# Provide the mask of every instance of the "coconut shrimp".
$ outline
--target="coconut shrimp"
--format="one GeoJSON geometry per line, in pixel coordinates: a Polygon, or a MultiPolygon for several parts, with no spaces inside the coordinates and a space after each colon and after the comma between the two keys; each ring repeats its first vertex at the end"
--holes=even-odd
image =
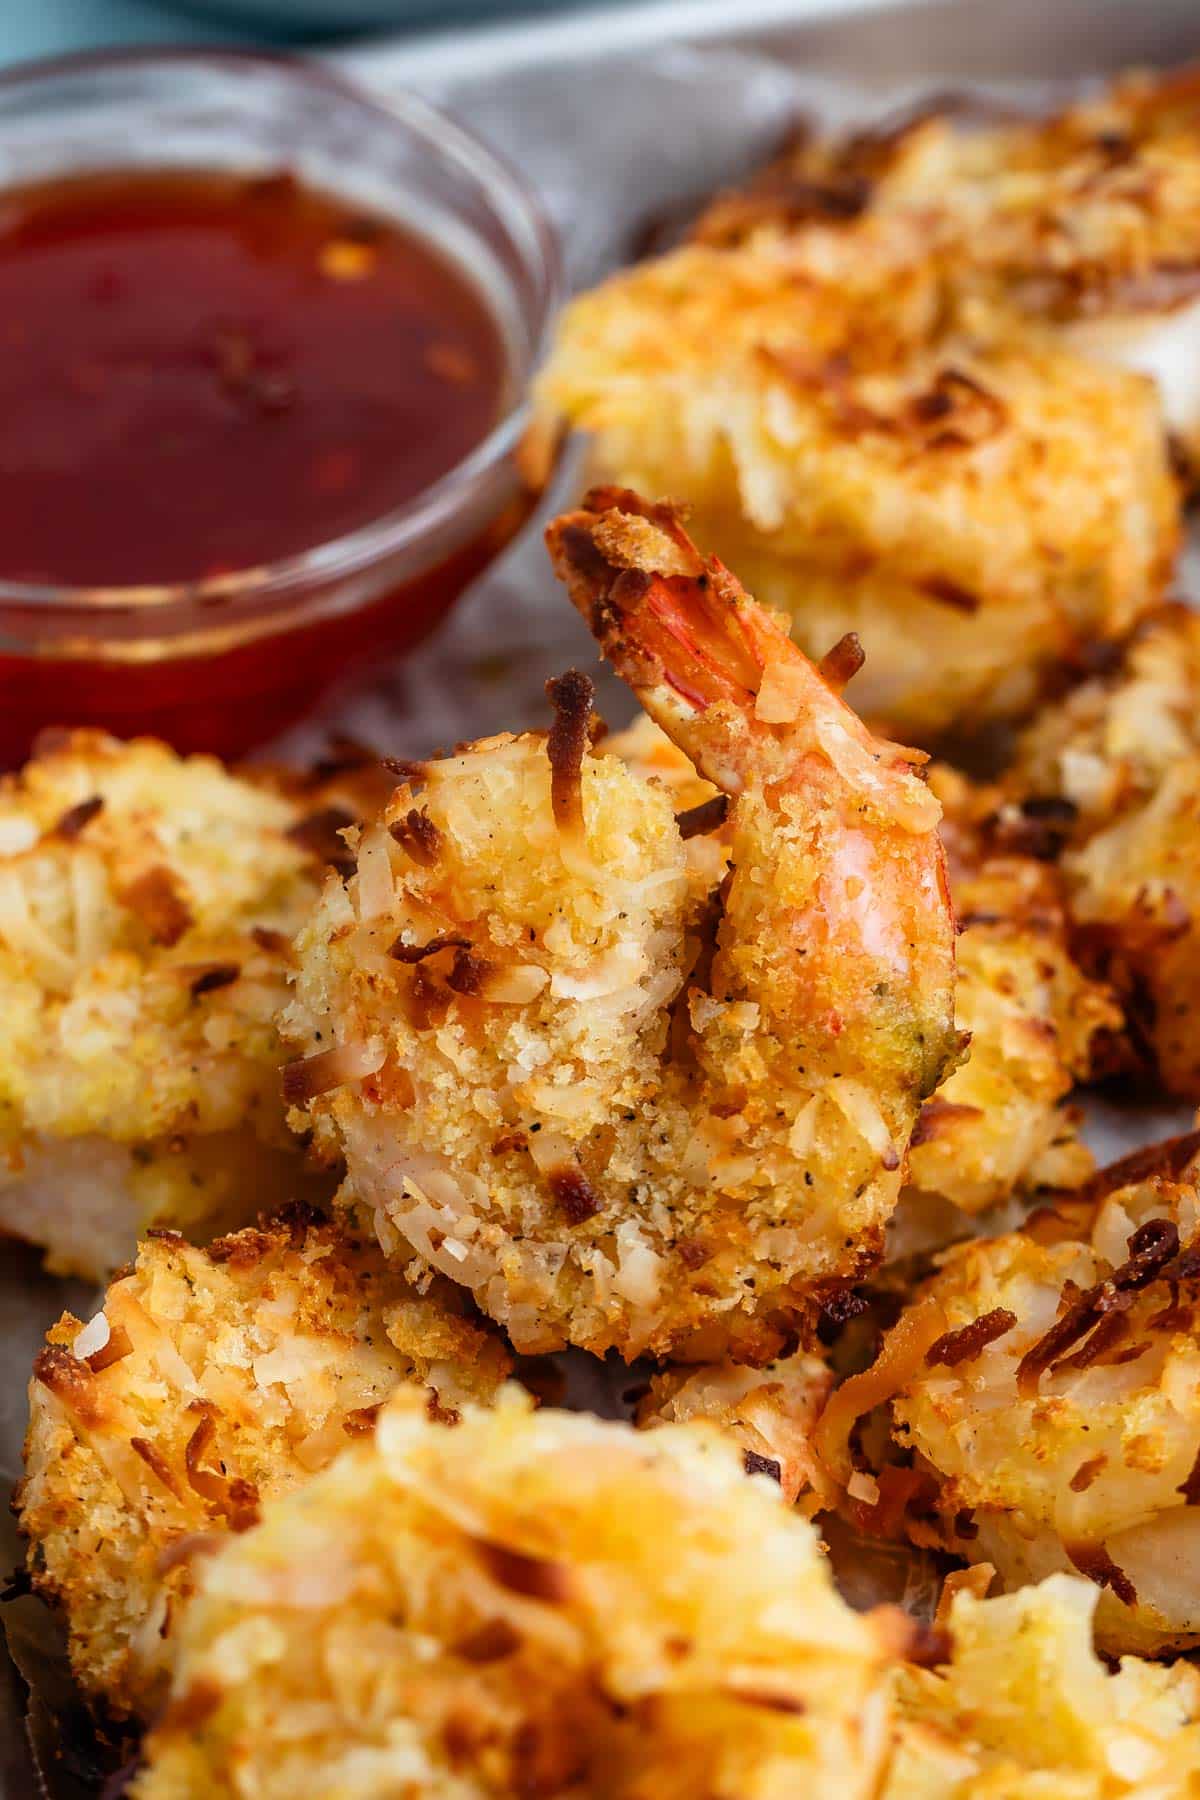
{"type": "Polygon", "coordinates": [[[0,1229],[47,1248],[52,1268],[101,1279],[131,1252],[140,1232],[159,1224],[207,1235],[243,1222],[261,1207],[331,1189],[305,1175],[301,1146],[287,1129],[278,1087],[282,1053],[275,1017],[286,998],[291,938],[316,898],[330,832],[314,840],[312,807],[267,781],[238,776],[209,756],[182,757],[151,739],[122,743],[96,732],[78,732],[44,742],[24,769],[0,781],[0,1007],[6,1024],[0,1046],[0,1229]]]}
{"type": "Polygon", "coordinates": [[[672,1425],[650,1433],[548,1408],[536,1413],[511,1392],[490,1412],[470,1408],[448,1429],[405,1395],[382,1412],[372,1443],[352,1451],[205,1564],[183,1627],[169,1704],[146,1741],[147,1767],[132,1788],[137,1800],[289,1800],[300,1793],[357,1800],[479,1800],[518,1794],[621,1800],[694,1800],[699,1794],[735,1794],[747,1800],[868,1800],[886,1750],[888,1666],[915,1633],[897,1614],[856,1615],[837,1595],[812,1527],[784,1506],[774,1482],[744,1476],[737,1452],[710,1428],[672,1425]]]}
{"type": "Polygon", "coordinates": [[[16,1498],[33,1584],[64,1616],[73,1671],[84,1692],[116,1716],[152,1717],[164,1697],[179,1619],[193,1590],[196,1568],[227,1533],[247,1530],[272,1498],[305,1483],[356,1437],[370,1432],[377,1409],[404,1381],[415,1383],[432,1412],[449,1419],[464,1400],[481,1402],[494,1396],[511,1363],[498,1338],[464,1315],[462,1290],[444,1282],[422,1295],[386,1264],[377,1247],[297,1209],[197,1249],[170,1232],[145,1241],[131,1270],[112,1283],[90,1322],[64,1315],[35,1362],[23,1482],[16,1498]]]}
{"type": "MultiPolygon", "coordinates": [[[[1109,986],[1086,975],[1071,952],[1065,891],[1060,873],[1044,859],[1044,844],[1032,835],[1037,821],[1008,819],[1001,790],[970,782],[945,764],[933,764],[928,779],[943,808],[942,833],[958,927],[955,1009],[958,1028],[969,1044],[964,1057],[923,1107],[910,1144],[904,1190],[888,1235],[892,1257],[939,1245],[970,1230],[970,1219],[1027,1201],[1041,1190],[1074,1187],[1089,1179],[1095,1162],[1079,1136],[1080,1113],[1069,1097],[1075,1086],[1123,1055],[1123,1015],[1109,986]]],[[[710,818],[720,796],[665,734],[643,715],[630,729],[606,738],[603,746],[649,780],[664,783],[687,826],[710,818]]],[[[713,894],[729,869],[728,830],[718,828],[687,839],[689,868],[702,893],[713,894]]]]}
{"type": "Polygon", "coordinates": [[[1129,1656],[1111,1673],[1094,1652],[1091,1635],[1096,1592],[1078,1578],[1055,1575],[1016,1594],[985,1598],[965,1587],[956,1593],[945,1617],[952,1645],[948,1661],[935,1668],[905,1668],[898,1677],[896,1739],[881,1793],[884,1800],[1150,1800],[1192,1800],[1200,1759],[1200,1676],[1184,1662],[1169,1668],[1129,1656]]]}
{"type": "Polygon", "coordinates": [[[1024,733],[1008,782],[1011,820],[1050,827],[1065,881],[1078,952],[1119,990],[1128,1011],[1135,1045],[1171,1093],[1200,1100],[1200,822],[1200,616],[1181,605],[1154,614],[1132,637],[1114,667],[1077,688],[1024,733]]]}
{"type": "Polygon", "coordinates": [[[569,426],[586,434],[595,474],[652,494],[685,493],[698,542],[736,569],[761,601],[789,614],[798,643],[815,658],[849,630],[859,633],[869,657],[855,689],[858,709],[928,743],[947,731],[1029,713],[1050,677],[1096,642],[1118,639],[1161,597],[1179,544],[1179,499],[1154,390],[1144,377],[1100,365],[1023,319],[957,302],[935,269],[913,260],[880,270],[857,256],[835,273],[813,268],[803,248],[788,239],[724,248],[695,243],[615,276],[568,306],[535,393],[543,433],[569,426]]]}
{"type": "Polygon", "coordinates": [[[844,1475],[852,1414],[891,1397],[893,1439],[911,1455],[922,1498],[908,1527],[970,1561],[991,1563],[1008,1589],[1060,1569],[1083,1573],[1102,1590],[1097,1611],[1097,1638],[1103,1649],[1158,1654],[1200,1645],[1200,1337],[1197,1333],[1200,1136],[1192,1134],[1127,1159],[1101,1175],[1084,1195],[1034,1215],[1023,1231],[952,1250],[885,1340],[875,1368],[845,1384],[822,1417],[818,1443],[844,1475]]]}
{"type": "Polygon", "coordinates": [[[346,1201],[363,1209],[393,1255],[417,1258],[466,1285],[523,1351],[562,1346],[769,1362],[820,1299],[878,1258],[916,1112],[958,1049],[952,1019],[953,931],[934,801],[904,752],[872,736],[837,695],[838,657],[820,673],[718,563],[702,561],[672,514],[615,492],[550,527],[554,563],[621,674],[726,801],[734,871],[715,908],[699,907],[669,793],[588,746],[589,683],[576,676],[555,687],[560,717],[550,737],[492,738],[412,773],[359,845],[356,876],[331,885],[300,941],[296,996],[285,1026],[304,1057],[286,1077],[321,1142],[347,1159],[346,1201]]]}
{"type": "Polygon", "coordinates": [[[1200,447],[1200,388],[1196,350],[1200,326],[1195,274],[1200,245],[1200,68],[1120,77],[1098,93],[1044,117],[989,118],[986,109],[932,107],[843,137],[807,136],[742,191],[717,197],[696,226],[696,240],[721,247],[787,240],[815,268],[832,271],[862,259],[910,259],[937,267],[950,287],[1052,330],[1065,343],[1088,357],[1146,373],[1157,383],[1165,425],[1193,462],[1200,447]]]}

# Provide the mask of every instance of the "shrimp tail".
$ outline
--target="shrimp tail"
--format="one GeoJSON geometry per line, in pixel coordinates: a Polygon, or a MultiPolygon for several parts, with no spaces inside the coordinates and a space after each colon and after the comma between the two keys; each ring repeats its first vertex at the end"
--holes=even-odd
{"type": "Polygon", "coordinates": [[[775,640],[787,642],[787,632],[749,599],[734,575],[716,558],[704,558],[683,528],[684,509],[668,501],[648,502],[630,490],[603,486],[588,493],[581,509],[552,520],[545,537],[555,571],[613,667],[649,707],[652,690],[666,683],[692,710],[703,711],[723,699],[745,709],[757,695],[775,640]]]}

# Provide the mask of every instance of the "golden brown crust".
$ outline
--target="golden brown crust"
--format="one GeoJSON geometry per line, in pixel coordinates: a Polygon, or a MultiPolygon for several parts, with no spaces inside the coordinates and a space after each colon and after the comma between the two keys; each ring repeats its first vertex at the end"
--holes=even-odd
{"type": "Polygon", "coordinates": [[[355,1791],[410,1800],[491,1795],[621,1795],[690,1800],[703,1793],[800,1794],[819,1800],[867,1800],[880,1771],[886,1726],[885,1667],[915,1636],[897,1616],[856,1616],[837,1598],[811,1528],[782,1505],[774,1483],[744,1476],[738,1454],[710,1428],[674,1425],[643,1433],[575,1414],[531,1412],[503,1400],[492,1415],[469,1411],[451,1431],[432,1424],[410,1405],[388,1408],[371,1447],[350,1454],[309,1488],[302,1506],[284,1499],[263,1525],[207,1564],[186,1621],[169,1711],[148,1740],[148,1768],[134,1786],[139,1800],[239,1794],[241,1800],[355,1791]]]}
{"type": "Polygon", "coordinates": [[[1200,1527],[1188,1493],[1200,1446],[1200,1206],[1195,1181],[1195,1138],[1164,1145],[1157,1161],[1141,1152],[1060,1205],[1056,1216],[1034,1215],[1025,1231],[962,1246],[949,1254],[896,1328],[904,1342],[924,1347],[919,1359],[885,1358],[866,1404],[892,1399],[895,1438],[925,1476],[922,1518],[908,1520],[908,1530],[935,1539],[970,1561],[994,1564],[1008,1589],[1060,1568],[1077,1569],[1102,1590],[1096,1624],[1103,1647],[1160,1654],[1200,1643],[1200,1527]],[[945,1345],[967,1344],[971,1354],[946,1360],[945,1345]]]}
{"type": "Polygon", "coordinates": [[[508,1359],[497,1341],[463,1314],[457,1291],[438,1285],[424,1297],[387,1269],[380,1253],[301,1207],[197,1249],[170,1232],[145,1242],[133,1269],[112,1284],[99,1314],[87,1325],[65,1314],[35,1361],[20,1517],[34,1586],[66,1615],[73,1669],[85,1692],[118,1715],[150,1716],[163,1693],[181,1606],[193,1590],[196,1562],[222,1534],[248,1530],[271,1497],[303,1483],[371,1423],[380,1403],[404,1380],[422,1384],[439,1416],[450,1416],[465,1397],[488,1398],[508,1371],[508,1359]]]}
{"type": "Polygon", "coordinates": [[[858,633],[867,657],[855,687],[862,709],[927,742],[952,724],[974,730],[985,718],[1018,716],[1033,705],[1047,671],[1080,655],[1091,641],[1119,637],[1162,593],[1178,545],[1178,500],[1154,393],[1141,377],[1103,366],[1021,321],[956,305],[937,269],[913,253],[854,256],[833,274],[787,239],[722,248],[696,243],[616,277],[569,307],[538,391],[541,409],[589,433],[596,473],[652,495],[685,494],[698,541],[736,569],[761,600],[790,614],[798,640],[815,657],[848,632],[858,633]]]}
{"type": "Polygon", "coordinates": [[[1200,1098],[1200,932],[1194,922],[1200,915],[1200,728],[1200,617],[1182,606],[1164,608],[1134,634],[1115,663],[1073,691],[1025,732],[1008,782],[1011,818],[1056,805],[1060,813],[1058,844],[1073,924],[1073,941],[1080,959],[1119,990],[1128,1012],[1132,1043],[1141,1060],[1173,1094],[1200,1098]]]}

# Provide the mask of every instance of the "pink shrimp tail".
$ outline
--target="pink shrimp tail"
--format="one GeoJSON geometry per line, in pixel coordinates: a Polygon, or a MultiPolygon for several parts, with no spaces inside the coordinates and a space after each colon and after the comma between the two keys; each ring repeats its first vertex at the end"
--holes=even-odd
{"type": "Polygon", "coordinates": [[[752,606],[736,577],[716,558],[704,559],[683,529],[679,510],[666,503],[650,504],[629,490],[599,487],[587,495],[583,509],[560,516],[547,528],[546,539],[555,570],[616,670],[637,689],[663,680],[697,712],[725,699],[744,709],[758,690],[773,637],[784,638],[773,623],[752,606]]]}

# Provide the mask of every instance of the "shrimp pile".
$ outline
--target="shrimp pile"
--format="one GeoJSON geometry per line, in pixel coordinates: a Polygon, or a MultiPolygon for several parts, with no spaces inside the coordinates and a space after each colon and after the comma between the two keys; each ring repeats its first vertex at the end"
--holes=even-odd
{"type": "Polygon", "coordinates": [[[299,970],[285,1029],[303,1057],[286,1075],[319,1144],[347,1161],[343,1200],[372,1222],[388,1254],[432,1267],[466,1285],[522,1351],[561,1347],[771,1361],[812,1308],[879,1257],[915,1118],[958,1049],[953,1014],[953,924],[937,830],[939,808],[903,751],[873,736],[839,698],[837,659],[818,671],[718,562],[700,558],[672,511],[606,490],[549,529],[554,564],[607,654],[651,715],[725,797],[732,872],[714,906],[700,905],[668,791],[588,746],[589,683],[564,677],[552,734],[494,738],[412,771],[358,845],[356,875],[330,884],[298,942],[299,970]]]}
{"type": "Polygon", "coordinates": [[[1170,1669],[1129,1656],[1110,1674],[1093,1651],[1091,1625],[1096,1595],[1079,1579],[1057,1575],[1016,1595],[982,1599],[967,1590],[956,1594],[947,1621],[952,1642],[951,1658],[943,1667],[902,1670],[897,1684],[898,1724],[882,1800],[1151,1800],[1192,1800],[1200,1761],[1200,1677],[1184,1663],[1170,1669]]]}
{"type": "Polygon", "coordinates": [[[1065,344],[1090,357],[1144,372],[1156,381],[1166,428],[1194,461],[1200,446],[1200,387],[1195,370],[1200,314],[1196,274],[1200,251],[1200,72],[1194,67],[1162,75],[1125,75],[1094,95],[1048,116],[993,120],[934,105],[877,131],[803,140],[741,192],[718,197],[694,231],[698,242],[722,246],[786,241],[822,272],[862,259],[911,259],[936,266],[949,287],[1054,331],[1065,344]]]}
{"type": "Polygon", "coordinates": [[[20,773],[0,781],[0,1006],[6,1024],[0,1044],[0,1229],[47,1248],[51,1268],[102,1278],[131,1251],[139,1232],[157,1224],[208,1234],[245,1221],[259,1207],[315,1191],[305,1181],[299,1147],[287,1129],[279,1092],[280,1044],[276,1017],[287,995],[288,942],[315,899],[320,867],[303,830],[304,809],[268,785],[238,778],[210,757],[181,757],[149,739],[123,744],[96,732],[78,732],[44,746],[20,773]]]}
{"type": "Polygon", "coordinates": [[[1179,541],[1179,498],[1153,386],[1142,376],[1099,364],[1026,321],[954,298],[936,271],[919,262],[875,269],[871,258],[854,256],[832,273],[816,267],[805,246],[785,237],[726,247],[695,243],[615,276],[568,307],[536,394],[542,434],[573,425],[588,434],[596,474],[654,494],[678,494],[690,503],[697,540],[737,569],[762,602],[787,612],[799,643],[815,657],[847,631],[858,631],[870,655],[857,690],[859,708],[928,743],[943,732],[1029,711],[1053,669],[1078,659],[1090,642],[1119,638],[1163,593],[1179,541]]]}
{"type": "Polygon", "coordinates": [[[465,1317],[448,1283],[422,1296],[386,1265],[379,1251],[296,1209],[199,1249],[170,1232],[145,1241],[131,1270],[113,1282],[89,1323],[64,1314],[34,1365],[24,1480],[16,1497],[33,1586],[65,1615],[72,1668],[83,1692],[115,1716],[152,1717],[165,1695],[178,1626],[202,1562],[227,1534],[247,1531],[273,1497],[303,1484],[371,1426],[378,1407],[404,1382],[415,1383],[437,1417],[451,1417],[462,1400],[488,1400],[508,1373],[509,1359],[499,1342],[465,1317]]]}
{"type": "Polygon", "coordinates": [[[865,1800],[874,1793],[887,1738],[887,1665],[911,1634],[897,1614],[855,1615],[836,1595],[813,1530],[784,1506],[773,1482],[744,1474],[737,1453],[706,1427],[669,1425],[651,1433],[549,1409],[535,1414],[510,1391],[491,1413],[468,1408],[455,1428],[429,1421],[421,1404],[400,1395],[381,1416],[375,1435],[205,1564],[185,1620],[168,1708],[147,1739],[147,1767],[132,1787],[137,1800],[178,1800],[197,1795],[255,1800],[335,1793],[344,1800],[479,1800],[505,1795],[607,1796],[615,1800],[686,1800],[718,1792],[758,1800],[802,1793],[814,1800],[865,1800]]]}
{"type": "Polygon", "coordinates": [[[852,1382],[822,1422],[823,1446],[845,1474],[847,1449],[837,1441],[859,1402],[891,1398],[892,1434],[920,1477],[907,1528],[970,1561],[992,1564],[1007,1589],[1061,1570],[1077,1570],[1099,1586],[1096,1637],[1103,1649],[1159,1655],[1200,1645],[1200,1255],[1200,1135],[1193,1134],[1128,1158],[1097,1178],[1088,1190],[1034,1216],[1022,1231],[951,1250],[885,1340],[876,1369],[852,1382]]]}
{"type": "Polygon", "coordinates": [[[1136,1046],[1169,1092],[1200,1101],[1200,936],[1194,921],[1200,914],[1200,713],[1200,616],[1179,605],[1155,614],[1134,634],[1115,666],[1077,688],[1024,733],[1007,783],[1016,798],[1012,811],[1053,819],[1079,951],[1123,994],[1136,1046]]]}

